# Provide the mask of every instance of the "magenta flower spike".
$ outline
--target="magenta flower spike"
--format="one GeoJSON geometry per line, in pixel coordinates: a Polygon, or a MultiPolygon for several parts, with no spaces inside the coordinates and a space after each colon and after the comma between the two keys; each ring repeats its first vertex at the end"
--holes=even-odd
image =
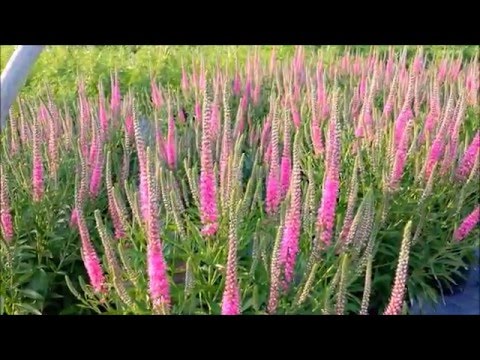
{"type": "Polygon", "coordinates": [[[447,73],[448,61],[447,59],[443,59],[440,64],[439,66],[437,78],[438,78],[439,83],[443,83],[445,80],[447,73]]]}
{"type": "Polygon", "coordinates": [[[98,150],[96,152],[96,156],[94,160],[92,172],[90,179],[90,194],[92,198],[96,198],[99,193],[102,179],[103,161],[103,154],[101,148],[96,141],[94,146],[98,147],[98,150]]]}
{"type": "Polygon", "coordinates": [[[271,135],[272,135],[270,144],[271,146],[271,152],[269,158],[269,171],[266,186],[266,210],[267,214],[272,215],[277,212],[279,206],[281,201],[281,190],[279,166],[279,155],[278,142],[279,134],[278,113],[276,109],[273,112],[272,128],[271,135]]]}
{"type": "Polygon", "coordinates": [[[105,99],[103,91],[103,87],[100,82],[99,89],[99,93],[98,104],[99,108],[98,113],[100,124],[101,130],[100,134],[99,134],[102,139],[105,139],[109,126],[108,118],[105,106],[105,99]]]}
{"type": "Polygon", "coordinates": [[[402,139],[401,139],[395,154],[392,171],[390,177],[389,185],[389,189],[392,191],[396,190],[401,179],[403,175],[404,169],[406,162],[409,146],[409,130],[411,126],[411,119],[406,126],[406,128],[402,135],[402,139]]]}
{"type": "Polygon", "coordinates": [[[201,122],[202,120],[202,109],[201,104],[197,101],[196,100],[194,109],[195,113],[195,117],[197,121],[201,122]]]}
{"type": "Polygon", "coordinates": [[[458,228],[455,231],[453,236],[455,241],[460,241],[466,238],[470,232],[474,229],[477,224],[480,223],[480,207],[478,204],[472,212],[465,217],[458,228]]]}
{"type": "Polygon", "coordinates": [[[151,93],[152,101],[154,105],[155,109],[159,110],[163,105],[164,103],[163,97],[161,91],[159,87],[156,83],[154,78],[152,76],[151,83],[151,93]]]}
{"type": "Polygon", "coordinates": [[[480,156],[480,131],[478,131],[474,137],[462,157],[456,171],[456,178],[462,180],[468,177],[474,165],[475,161],[478,161],[478,157],[480,156]]]}
{"type": "Polygon", "coordinates": [[[87,225],[82,210],[77,209],[77,222],[78,228],[80,235],[82,247],[82,256],[85,267],[90,280],[90,283],[93,288],[95,292],[100,293],[105,290],[105,280],[99,257],[95,251],[90,238],[87,225]]]}
{"type": "Polygon", "coordinates": [[[165,314],[169,311],[171,302],[169,284],[167,273],[167,265],[164,258],[160,233],[160,227],[158,217],[158,194],[157,194],[151,160],[151,153],[145,148],[145,161],[144,165],[146,174],[145,179],[147,192],[145,221],[147,236],[147,265],[149,292],[150,298],[154,311],[165,314]]]}
{"type": "Polygon", "coordinates": [[[168,128],[166,148],[166,153],[167,163],[170,169],[174,169],[176,166],[177,160],[176,137],[176,132],[174,120],[173,115],[171,111],[171,106],[169,101],[168,106],[168,128]]]}
{"type": "Polygon", "coordinates": [[[337,99],[338,95],[335,91],[333,98],[332,115],[329,128],[329,132],[326,155],[325,162],[325,175],[321,202],[317,216],[317,229],[320,234],[320,240],[323,244],[328,246],[331,242],[333,231],[337,199],[340,185],[339,181],[340,169],[340,153],[339,132],[337,120],[337,99]]]}
{"type": "Polygon", "coordinates": [[[212,236],[217,232],[218,228],[217,193],[215,175],[213,165],[213,161],[211,145],[211,104],[207,90],[205,90],[204,109],[202,124],[201,166],[200,181],[200,210],[202,225],[203,223],[202,234],[208,236],[212,236]]]}
{"type": "Polygon", "coordinates": [[[0,232],[3,236],[7,243],[10,243],[13,238],[14,234],[14,230],[9,198],[8,193],[8,186],[7,179],[2,166],[0,164],[0,232]]]}
{"type": "Polygon", "coordinates": [[[170,305],[169,285],[166,275],[166,265],[160,243],[154,240],[150,240],[147,246],[147,262],[149,282],[149,293],[154,309],[159,310],[163,308],[168,309],[170,305]]]}
{"type": "Polygon", "coordinates": [[[286,215],[285,226],[279,254],[279,265],[284,269],[284,288],[288,287],[293,280],[294,270],[299,249],[299,242],[301,227],[301,178],[298,149],[298,145],[295,143],[293,163],[294,161],[292,178],[290,186],[291,192],[291,201],[290,206],[286,215]]]}
{"type": "Polygon", "coordinates": [[[237,248],[236,221],[234,211],[232,208],[232,204],[230,204],[230,219],[228,243],[228,254],[226,270],[226,281],[222,299],[221,310],[221,315],[240,315],[241,312],[240,307],[240,292],[237,275],[237,248]]]}
{"type": "Polygon", "coordinates": [[[119,82],[118,77],[118,73],[115,71],[113,75],[111,77],[111,97],[110,108],[113,115],[116,116],[119,114],[121,105],[121,96],[119,82]]]}
{"type": "Polygon", "coordinates": [[[432,138],[438,121],[440,117],[440,106],[438,96],[438,84],[435,80],[434,86],[430,100],[430,110],[425,120],[425,125],[423,134],[424,138],[432,138]]]}
{"type": "Polygon", "coordinates": [[[286,194],[290,185],[290,181],[292,169],[291,159],[290,134],[290,120],[287,114],[284,120],[284,137],[283,152],[281,160],[280,168],[281,196],[283,199],[286,194]]]}

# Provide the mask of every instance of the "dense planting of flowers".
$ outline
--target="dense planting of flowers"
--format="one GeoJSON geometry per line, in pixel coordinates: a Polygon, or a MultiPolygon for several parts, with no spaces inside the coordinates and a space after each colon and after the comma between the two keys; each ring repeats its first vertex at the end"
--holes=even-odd
{"type": "Polygon", "coordinates": [[[182,70],[179,90],[167,89],[152,76],[148,98],[123,88],[116,73],[112,72],[109,92],[101,82],[96,97],[88,97],[82,77],[78,78],[78,100],[76,104],[56,103],[48,89],[34,101],[21,99],[10,114],[7,129],[0,136],[0,313],[223,314],[402,314],[410,300],[421,297],[434,302],[441,292],[436,283],[449,285],[479,245],[480,80],[478,55],[469,61],[454,57],[431,59],[419,47],[412,58],[392,50],[381,54],[374,47],[366,57],[348,52],[337,58],[307,55],[303,47],[297,47],[292,58],[279,59],[273,49],[270,59],[262,59],[253,48],[244,67],[207,69],[198,58],[182,70]]]}

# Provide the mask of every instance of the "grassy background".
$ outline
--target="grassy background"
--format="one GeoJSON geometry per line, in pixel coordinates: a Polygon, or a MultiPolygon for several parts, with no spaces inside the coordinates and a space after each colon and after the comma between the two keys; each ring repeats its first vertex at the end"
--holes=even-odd
{"type": "MultiPolygon", "coordinates": [[[[248,54],[255,48],[251,46],[47,46],[35,65],[22,92],[22,96],[29,97],[36,97],[43,93],[47,84],[57,100],[73,101],[77,97],[77,75],[81,74],[85,79],[87,91],[91,96],[96,93],[99,79],[109,83],[109,75],[112,70],[118,69],[122,92],[131,87],[135,91],[142,91],[149,90],[149,84],[150,74],[154,73],[158,80],[166,87],[179,87],[182,63],[187,68],[191,67],[192,59],[197,62],[203,58],[207,69],[219,65],[227,66],[233,70],[236,63],[243,65],[248,54]]],[[[430,57],[448,53],[457,56],[461,54],[466,58],[472,58],[479,49],[474,46],[426,46],[425,51],[426,55],[430,57]]],[[[349,47],[351,51],[360,52],[370,52],[370,46],[306,46],[306,55],[316,53],[321,49],[324,61],[328,61],[332,57],[342,53],[349,47]]],[[[14,46],[0,46],[0,69],[4,68],[14,50],[14,46]]],[[[295,50],[294,46],[279,46],[276,53],[280,59],[293,54],[295,50]]],[[[257,46],[260,56],[264,61],[268,61],[273,46],[257,46]]],[[[416,46],[408,46],[408,55],[412,57],[416,50],[416,46]]],[[[380,52],[388,51],[389,46],[377,46],[380,52]]],[[[109,92],[109,87],[105,85],[105,91],[109,92]]],[[[399,51],[403,47],[397,46],[399,51]]]]}

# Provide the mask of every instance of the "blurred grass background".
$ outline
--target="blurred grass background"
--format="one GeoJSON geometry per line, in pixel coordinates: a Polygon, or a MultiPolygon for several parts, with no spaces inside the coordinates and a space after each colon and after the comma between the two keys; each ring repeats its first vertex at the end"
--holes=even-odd
{"type": "MultiPolygon", "coordinates": [[[[89,95],[96,94],[99,80],[109,84],[110,71],[117,69],[123,93],[128,87],[136,91],[144,91],[149,88],[150,74],[154,74],[164,87],[179,87],[182,63],[189,70],[193,60],[198,63],[203,58],[207,69],[220,65],[233,69],[236,65],[243,66],[248,55],[257,47],[261,60],[268,61],[273,46],[94,46],[79,45],[75,46],[47,46],[35,65],[22,91],[23,97],[35,97],[43,94],[47,84],[56,99],[69,102],[76,99],[78,74],[84,78],[89,95]]],[[[466,59],[471,59],[478,50],[478,46],[424,46],[426,56],[433,57],[448,54],[456,56],[462,55],[466,59]]],[[[370,51],[371,46],[305,46],[306,53],[315,54],[321,51],[325,62],[348,49],[352,52],[364,53],[370,51]]],[[[15,46],[0,46],[0,70],[4,68],[15,48],[15,46]]],[[[277,46],[277,56],[281,59],[292,55],[295,50],[294,46],[277,46]]],[[[417,46],[408,46],[408,55],[413,57],[417,46]]],[[[381,53],[388,51],[389,46],[377,46],[381,53]]],[[[109,86],[105,86],[105,92],[110,92],[109,86]]],[[[396,46],[398,52],[403,46],[396,46]]]]}

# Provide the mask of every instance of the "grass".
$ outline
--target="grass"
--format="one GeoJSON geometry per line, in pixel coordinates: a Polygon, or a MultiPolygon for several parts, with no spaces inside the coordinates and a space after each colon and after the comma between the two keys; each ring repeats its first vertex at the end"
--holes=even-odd
{"type": "MultiPolygon", "coordinates": [[[[81,74],[84,78],[88,95],[92,96],[97,94],[98,81],[109,82],[110,73],[114,70],[118,70],[122,91],[131,88],[135,91],[142,92],[149,88],[150,74],[155,74],[164,87],[178,88],[182,63],[189,70],[193,61],[197,62],[203,59],[207,69],[213,69],[218,66],[234,69],[236,63],[241,67],[245,65],[247,56],[253,52],[253,47],[249,46],[47,46],[36,63],[22,91],[22,97],[33,98],[44,93],[47,85],[57,100],[69,102],[76,100],[78,75],[81,74]]],[[[428,56],[461,55],[466,59],[472,58],[477,50],[476,46],[428,46],[424,49],[428,56]]],[[[315,54],[321,49],[324,60],[329,61],[348,49],[360,53],[368,53],[370,46],[322,46],[306,46],[307,55],[315,54]]],[[[0,69],[3,70],[15,47],[2,45],[0,49],[0,69]]],[[[294,46],[278,46],[277,55],[280,61],[294,54],[294,46]]],[[[259,57],[266,63],[269,59],[272,46],[258,46],[259,57]]],[[[409,46],[408,51],[410,58],[415,53],[415,46],[409,46]]],[[[387,53],[389,46],[378,46],[378,51],[387,53]]],[[[395,50],[399,51],[403,48],[396,45],[395,50]]],[[[111,89],[105,87],[107,94],[111,89]]]]}

